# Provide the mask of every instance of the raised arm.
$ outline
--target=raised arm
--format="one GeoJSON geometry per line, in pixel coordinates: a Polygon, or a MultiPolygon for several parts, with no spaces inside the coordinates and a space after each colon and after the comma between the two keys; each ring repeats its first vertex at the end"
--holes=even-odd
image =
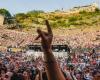
{"type": "Polygon", "coordinates": [[[40,31],[42,30],[38,29],[37,30],[38,35],[36,39],[41,38],[41,42],[44,53],[44,57],[45,61],[46,71],[48,79],[49,80],[65,80],[65,79],[58,64],[56,61],[56,60],[52,52],[51,46],[52,47],[51,45],[53,37],[52,29],[51,28],[49,24],[48,20],[44,21],[46,22],[46,24],[48,32],[40,31]]]}

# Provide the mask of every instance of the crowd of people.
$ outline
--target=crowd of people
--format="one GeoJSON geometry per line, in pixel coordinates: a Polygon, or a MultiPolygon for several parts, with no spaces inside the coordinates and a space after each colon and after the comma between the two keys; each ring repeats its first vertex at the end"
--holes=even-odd
{"type": "Polygon", "coordinates": [[[24,52],[14,53],[9,52],[3,53],[0,54],[0,80],[100,80],[100,52],[96,52],[94,48],[92,51],[93,52],[78,53],[78,52],[73,53],[73,54],[69,52],[67,57],[61,57],[55,58],[52,51],[52,46],[51,46],[53,38],[53,34],[50,26],[48,21],[46,19],[45,23],[46,22],[48,32],[41,31],[41,29],[37,29],[38,36],[37,36],[35,40],[39,40],[37,39],[41,38],[41,44],[44,55],[44,58],[41,57],[41,56],[37,58],[32,57],[31,59],[27,59],[30,58],[23,53],[24,52]]]}
{"type": "Polygon", "coordinates": [[[81,31],[80,29],[76,29],[76,31],[74,30],[70,30],[62,29],[64,30],[60,29],[62,30],[57,30],[55,34],[58,34],[54,36],[54,41],[53,42],[57,44],[62,44],[60,43],[64,44],[68,43],[72,48],[78,48],[76,47],[81,46],[83,49],[84,47],[89,48],[87,47],[94,48],[92,47],[96,46],[100,45],[100,37],[99,33],[100,35],[100,30],[95,30],[87,31],[89,30],[85,31],[81,31]],[[59,37],[58,35],[59,33],[59,37]]]}
{"type": "MultiPolygon", "coordinates": [[[[0,57],[0,80],[42,80],[40,79],[44,80],[48,80],[47,77],[46,72],[45,63],[42,57],[41,56],[37,58],[31,58],[30,60],[28,59],[29,57],[24,54],[20,53],[6,53],[1,56],[0,57]]],[[[90,54],[92,53],[81,53],[81,55],[79,54],[75,54],[71,55],[67,58],[61,57],[56,58],[57,63],[58,61],[59,67],[60,67],[62,71],[64,76],[65,76],[66,80],[99,80],[100,78],[100,53],[97,53],[93,52],[95,53],[90,54]]]]}
{"type": "MultiPolygon", "coordinates": [[[[81,31],[81,29],[72,30],[64,29],[57,29],[57,30],[55,29],[54,31],[53,44],[60,44],[64,45],[67,44],[73,48],[77,48],[78,46],[89,48],[87,47],[99,46],[100,44],[100,30],[91,30],[91,28],[89,32],[88,30],[81,31]]],[[[13,47],[18,46],[22,46],[22,47],[28,44],[33,44],[34,40],[34,38],[35,38],[37,34],[34,32],[33,32],[34,34],[33,35],[30,33],[21,32],[12,30],[8,30],[4,29],[3,31],[1,28],[0,33],[0,45],[7,46],[11,46],[13,47]]],[[[40,43],[39,41],[35,42],[39,44],[40,43]]]]}

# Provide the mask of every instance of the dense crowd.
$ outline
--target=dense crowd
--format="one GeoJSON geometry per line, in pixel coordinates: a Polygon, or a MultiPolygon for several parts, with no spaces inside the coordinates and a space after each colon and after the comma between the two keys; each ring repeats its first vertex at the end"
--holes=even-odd
{"type": "MultiPolygon", "coordinates": [[[[4,54],[1,54],[0,59],[0,80],[42,80],[40,79],[44,80],[48,80],[47,77],[46,73],[45,62],[41,56],[37,58],[34,58],[34,57],[29,60],[28,58],[30,57],[23,55],[26,53],[8,53],[8,52],[4,54]]],[[[61,57],[56,58],[57,61],[62,71],[64,76],[65,76],[66,80],[99,80],[100,78],[100,53],[96,53],[94,50],[92,53],[85,53],[69,55],[67,58],[61,57]],[[99,79],[96,79],[97,78],[99,79]]]]}
{"type": "Polygon", "coordinates": [[[54,37],[54,41],[53,42],[57,44],[62,44],[60,43],[64,44],[68,44],[73,48],[77,48],[79,46],[83,47],[82,48],[86,47],[87,48],[94,48],[92,47],[100,45],[100,30],[89,31],[85,32],[87,31],[75,30],[77,31],[73,30],[68,30],[64,29],[62,30],[55,31],[57,32],[55,33],[60,35],[58,37],[58,35],[55,35],[54,37]],[[62,33],[63,34],[65,35],[61,35],[60,34],[62,33]],[[59,34],[59,31],[61,33],[59,34]]]}
{"type": "MultiPolygon", "coordinates": [[[[57,42],[58,43],[60,41],[64,42],[63,39],[63,38],[58,39],[60,40],[55,40],[55,37],[53,37],[53,33],[48,21],[49,20],[45,20],[45,21],[47,28],[47,32],[42,31],[41,29],[37,29],[38,36],[37,36],[35,40],[29,36],[25,35],[28,41],[25,42],[25,44],[31,40],[31,41],[35,41],[40,39],[41,40],[41,44],[42,48],[41,48],[43,51],[44,57],[39,56],[41,57],[34,58],[34,55],[30,60],[30,57],[29,57],[22,52],[16,53],[15,54],[10,52],[1,53],[0,56],[0,80],[100,80],[100,51],[98,52],[94,51],[96,50],[94,49],[90,52],[83,52],[85,53],[79,52],[74,52],[72,55],[72,52],[69,52],[67,56],[68,57],[61,57],[55,58],[52,51],[52,46],[53,42],[57,42]],[[54,40],[56,41],[53,41],[54,40]]],[[[69,45],[71,44],[73,47],[74,49],[77,44],[83,46],[83,42],[86,45],[86,44],[91,47],[93,44],[91,43],[94,41],[96,41],[97,44],[94,45],[95,46],[100,44],[99,39],[100,35],[99,35],[89,32],[91,34],[91,38],[87,33],[82,33],[82,35],[77,34],[73,36],[72,35],[66,36],[67,39],[65,40],[69,40],[69,45]],[[94,38],[93,40],[93,36],[95,36],[94,38]],[[84,38],[82,37],[85,36],[84,38]],[[96,37],[99,36],[98,38],[96,37]],[[68,38],[71,37],[70,39],[68,38]],[[87,38],[88,36],[89,38],[87,38]],[[71,39],[71,43],[70,41],[71,39]],[[80,42],[81,40],[82,42],[80,42]]],[[[15,39],[14,36],[18,37],[19,36],[18,34],[14,35],[14,34],[12,35],[6,32],[8,35],[4,34],[1,35],[1,42],[4,42],[6,43],[6,39],[8,43],[10,40],[12,44],[14,44],[13,42],[17,40],[19,42],[20,39],[13,40],[15,39]],[[9,38],[8,34],[9,35],[11,36],[9,38]]],[[[18,44],[22,44],[17,42],[17,46],[19,46],[18,44]]],[[[100,31],[95,32],[99,34],[100,32],[100,31]]],[[[23,39],[21,42],[24,43],[23,39]]],[[[87,48],[85,45],[84,47],[87,48]]],[[[12,33],[14,33],[13,31],[12,33]]],[[[24,36],[23,34],[22,36],[24,36]]],[[[66,43],[62,43],[64,44],[66,43]]],[[[21,36],[20,37],[21,39],[21,36]]]]}
{"type": "MultiPolygon", "coordinates": [[[[75,31],[75,30],[59,29],[55,30],[54,31],[53,44],[67,44],[73,48],[78,48],[76,47],[81,46],[82,48],[86,47],[87,48],[100,45],[100,30],[96,30],[86,31],[88,32],[84,31],[81,31],[81,29],[75,31]]],[[[31,33],[20,32],[18,31],[9,30],[3,29],[5,30],[0,30],[0,45],[5,46],[10,46],[14,47],[18,46],[22,46],[22,47],[27,45],[28,44],[33,44],[34,42],[34,38],[36,37],[36,33],[32,35],[31,33]]],[[[39,44],[41,42],[39,41],[35,42],[39,44]]]]}

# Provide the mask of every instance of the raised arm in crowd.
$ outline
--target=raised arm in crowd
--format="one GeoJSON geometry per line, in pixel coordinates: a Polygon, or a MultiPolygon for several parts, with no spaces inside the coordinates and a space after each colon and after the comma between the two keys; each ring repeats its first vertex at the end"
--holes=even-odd
{"type": "Polygon", "coordinates": [[[48,79],[49,80],[65,80],[64,76],[55,58],[52,52],[51,46],[52,42],[53,36],[52,30],[49,24],[48,20],[44,21],[46,22],[46,24],[48,32],[45,32],[39,29],[37,29],[38,36],[37,36],[36,40],[40,38],[41,38],[41,42],[44,54],[45,63],[46,71],[48,79]]]}

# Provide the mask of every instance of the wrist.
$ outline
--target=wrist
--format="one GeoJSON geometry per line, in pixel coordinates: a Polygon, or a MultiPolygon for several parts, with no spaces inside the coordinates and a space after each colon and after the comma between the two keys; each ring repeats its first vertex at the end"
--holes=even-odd
{"type": "Polygon", "coordinates": [[[46,51],[44,51],[44,59],[45,63],[52,63],[56,62],[56,61],[53,54],[51,49],[50,49],[46,51]]]}
{"type": "Polygon", "coordinates": [[[44,52],[51,52],[52,48],[52,47],[53,46],[44,44],[43,46],[42,44],[42,48],[44,52]]]}
{"type": "Polygon", "coordinates": [[[48,54],[51,53],[52,53],[52,49],[51,48],[47,49],[43,49],[45,55],[45,52],[47,54],[48,52],[48,54]]]}

